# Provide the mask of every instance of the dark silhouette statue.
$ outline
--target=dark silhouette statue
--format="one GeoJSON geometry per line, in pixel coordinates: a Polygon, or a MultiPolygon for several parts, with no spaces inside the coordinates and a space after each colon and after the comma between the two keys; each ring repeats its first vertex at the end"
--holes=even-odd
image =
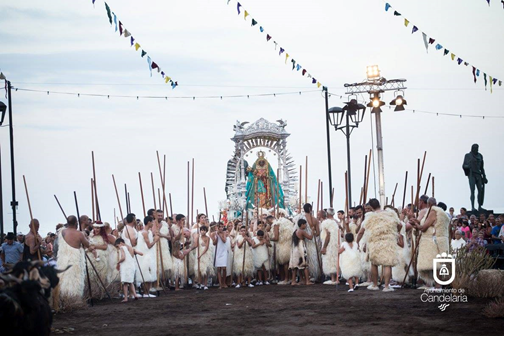
{"type": "Polygon", "coordinates": [[[463,169],[465,173],[469,180],[471,195],[470,197],[472,206],[472,211],[476,211],[474,206],[475,198],[475,187],[477,187],[478,195],[477,197],[478,201],[478,211],[485,211],[482,207],[483,203],[484,204],[485,186],[488,182],[484,169],[484,165],[483,156],[478,152],[479,148],[479,144],[473,144],[470,152],[465,155],[463,165],[463,169]]]}

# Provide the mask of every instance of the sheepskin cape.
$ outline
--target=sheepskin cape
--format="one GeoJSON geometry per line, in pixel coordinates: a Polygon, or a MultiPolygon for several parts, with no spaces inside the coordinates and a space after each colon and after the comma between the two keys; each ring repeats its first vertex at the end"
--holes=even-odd
{"type": "Polygon", "coordinates": [[[244,243],[240,249],[238,248],[238,244],[241,244],[244,240],[241,234],[237,238],[237,245],[235,248],[234,264],[233,268],[234,274],[238,276],[242,274],[243,266],[244,268],[244,277],[252,277],[254,272],[253,252],[251,247],[248,243],[244,243]],[[245,253],[245,261],[244,258],[244,251],[245,253]]]}
{"type": "Polygon", "coordinates": [[[343,278],[347,280],[353,277],[360,277],[362,274],[360,254],[357,247],[357,243],[353,242],[351,247],[348,242],[343,242],[341,246],[345,248],[344,252],[340,256],[340,266],[343,278]]]}
{"type": "Polygon", "coordinates": [[[82,248],[76,249],[70,246],[63,237],[61,230],[58,235],[58,253],[57,268],[60,270],[64,270],[69,266],[71,267],[61,274],[59,276],[60,298],[63,302],[67,298],[77,297],[82,298],[84,293],[85,265],[85,260],[84,251],[82,248]]]}
{"type": "Polygon", "coordinates": [[[398,264],[397,243],[397,224],[400,222],[397,215],[394,211],[384,210],[386,211],[370,212],[365,215],[365,219],[363,225],[367,234],[367,250],[369,255],[369,259],[372,264],[379,266],[393,266],[398,264]]]}
{"type": "MultiPolygon", "coordinates": [[[[433,226],[427,229],[421,236],[419,246],[419,252],[417,264],[417,270],[420,272],[431,272],[433,269],[433,260],[436,256],[438,254],[445,252],[449,252],[449,241],[448,232],[450,220],[446,213],[440,208],[436,206],[432,206],[431,211],[436,213],[437,218],[433,226]]],[[[423,226],[428,216],[428,212],[427,211],[421,222],[421,226],[423,226]]]]}
{"type": "Polygon", "coordinates": [[[277,264],[283,265],[289,263],[291,250],[292,240],[292,235],[294,227],[293,223],[287,218],[281,217],[273,223],[270,235],[272,238],[274,234],[274,227],[279,225],[279,235],[278,240],[275,245],[276,249],[275,253],[276,259],[277,264]]]}
{"type": "Polygon", "coordinates": [[[339,241],[340,235],[338,226],[337,222],[333,219],[326,219],[320,224],[320,229],[321,242],[323,246],[329,232],[330,240],[328,244],[326,249],[326,253],[321,255],[322,259],[322,265],[323,273],[328,276],[337,272],[337,262],[339,245],[339,241]]]}

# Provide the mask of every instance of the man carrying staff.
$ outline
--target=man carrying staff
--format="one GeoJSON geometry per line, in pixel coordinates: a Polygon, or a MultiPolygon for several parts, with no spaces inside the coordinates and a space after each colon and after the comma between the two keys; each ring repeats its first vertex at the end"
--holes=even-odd
{"type": "Polygon", "coordinates": [[[163,219],[163,210],[148,209],[148,216],[150,216],[154,219],[152,231],[154,235],[159,237],[159,241],[155,245],[153,248],[155,253],[155,258],[157,262],[157,271],[160,275],[161,280],[168,281],[171,276],[171,271],[173,266],[172,261],[172,257],[170,251],[170,245],[173,232],[170,227],[163,219]]]}
{"type": "Polygon", "coordinates": [[[68,270],[59,276],[59,294],[62,306],[66,307],[71,304],[82,303],[84,292],[85,270],[85,263],[84,248],[94,249],[94,246],[90,245],[84,233],[78,230],[78,222],[76,217],[72,215],[67,218],[67,227],[58,232],[58,253],[57,268],[60,270],[68,270]]]}
{"type": "MultiPolygon", "coordinates": [[[[318,280],[321,274],[320,265],[319,266],[318,248],[317,250],[315,239],[311,239],[306,241],[307,259],[310,277],[313,281],[318,280]]],[[[315,237],[319,236],[319,223],[316,218],[312,214],[312,204],[306,203],[303,207],[303,213],[294,218],[294,223],[297,224],[299,219],[305,219],[307,224],[306,229],[307,233],[315,237]]],[[[299,229],[296,225],[294,229],[299,229]]]]}
{"type": "Polygon", "coordinates": [[[40,260],[42,254],[40,251],[43,247],[41,246],[42,242],[42,237],[38,233],[39,227],[40,225],[38,219],[33,219],[29,225],[30,231],[25,237],[24,247],[23,254],[23,261],[31,261],[40,260]]]}
{"type": "Polygon", "coordinates": [[[397,226],[400,222],[395,212],[388,210],[382,211],[378,199],[372,199],[368,202],[374,211],[366,214],[357,238],[358,245],[366,230],[367,244],[367,251],[368,257],[371,263],[372,283],[367,289],[372,290],[379,290],[378,281],[378,265],[382,266],[384,274],[384,279],[385,283],[383,291],[388,293],[395,290],[389,286],[392,272],[392,267],[398,263],[397,246],[397,226]]]}
{"type": "MultiPolygon", "coordinates": [[[[417,263],[418,277],[424,281],[427,286],[434,286],[433,271],[433,259],[439,254],[449,251],[449,218],[445,212],[440,207],[436,206],[437,202],[435,198],[429,198],[428,200],[429,210],[422,219],[420,224],[414,224],[412,225],[422,233],[419,244],[419,253],[417,263]]],[[[440,288],[441,286],[436,283],[435,287],[440,288]]]]}
{"type": "Polygon", "coordinates": [[[287,217],[287,211],[283,209],[279,209],[279,219],[273,222],[271,232],[271,240],[275,245],[275,255],[277,266],[278,264],[280,270],[279,285],[285,285],[290,283],[288,270],[291,251],[292,239],[292,235],[294,228],[293,224],[287,217]]]}

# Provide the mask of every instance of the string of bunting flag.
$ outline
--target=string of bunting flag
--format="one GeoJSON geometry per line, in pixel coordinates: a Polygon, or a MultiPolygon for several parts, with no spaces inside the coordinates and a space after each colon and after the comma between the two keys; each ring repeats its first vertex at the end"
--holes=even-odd
{"type": "MultiPolygon", "coordinates": [[[[474,83],[476,83],[478,77],[480,77],[481,69],[471,64],[463,59],[452,52],[447,48],[438,43],[435,46],[435,50],[443,50],[443,56],[450,55],[452,61],[456,61],[458,65],[464,64],[465,67],[471,66],[474,83]]],[[[407,27],[411,26],[412,28],[411,34],[413,34],[420,30],[418,26],[413,24],[399,12],[392,7],[389,3],[385,3],[385,11],[388,12],[391,8],[394,16],[403,17],[404,19],[404,26],[407,27]]],[[[482,71],[484,82],[485,90],[487,90],[488,82],[489,77],[489,82],[490,92],[492,93],[493,88],[492,86],[497,84],[502,87],[502,81],[482,71]]],[[[422,36],[425,48],[428,54],[429,45],[435,44],[435,38],[428,36],[425,32],[421,31],[422,36]]]]}
{"type": "MultiPolygon", "coordinates": [[[[165,83],[170,83],[173,90],[178,86],[178,82],[173,80],[171,77],[166,74],[156,62],[152,60],[148,54],[135,39],[132,34],[123,24],[114,11],[112,11],[109,5],[104,0],[105,9],[111,28],[114,22],[114,27],[116,33],[119,29],[119,36],[122,36],[128,40],[129,37],[130,47],[134,47],[136,52],[141,50],[140,54],[142,58],[146,57],[147,62],[149,69],[151,78],[153,69],[157,70],[163,79],[165,83]]],[[[93,7],[96,0],[92,0],[93,7]]]]}
{"type": "MultiPolygon", "coordinates": [[[[277,51],[278,49],[278,56],[284,55],[285,61],[286,65],[289,59],[292,66],[292,71],[296,70],[297,72],[301,71],[301,75],[309,79],[311,83],[317,85],[317,88],[319,88],[323,85],[314,77],[299,63],[293,58],[290,55],[270,34],[266,32],[265,28],[242,6],[240,2],[236,1],[236,6],[237,14],[240,15],[242,14],[245,21],[249,22],[248,19],[250,16],[250,21],[251,27],[259,28],[260,33],[264,34],[267,42],[273,41],[272,42],[274,45],[274,50],[277,51]]],[[[227,5],[229,5],[231,0],[227,0],[227,5]]]]}
{"type": "MultiPolygon", "coordinates": [[[[505,10],[505,0],[501,0],[502,6],[505,10]]],[[[486,0],[486,1],[488,4],[489,7],[490,5],[490,0],[486,0]]]]}
{"type": "Polygon", "coordinates": [[[13,87],[14,91],[19,91],[39,93],[44,93],[48,95],[53,94],[74,96],[79,97],[83,96],[94,97],[119,98],[150,99],[162,99],[166,100],[171,99],[190,99],[194,100],[199,99],[213,99],[234,98],[240,98],[263,97],[272,96],[274,97],[286,95],[300,95],[303,93],[309,93],[320,92],[320,90],[306,90],[302,91],[280,92],[269,93],[251,94],[227,95],[192,96],[164,96],[142,95],[120,95],[97,93],[89,93],[71,92],[55,91],[34,89],[13,87]]]}

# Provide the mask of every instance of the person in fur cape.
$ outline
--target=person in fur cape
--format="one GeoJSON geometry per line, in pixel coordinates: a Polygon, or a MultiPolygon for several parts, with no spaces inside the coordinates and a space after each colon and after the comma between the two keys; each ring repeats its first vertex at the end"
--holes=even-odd
{"type": "Polygon", "coordinates": [[[248,287],[252,288],[255,286],[251,283],[251,279],[254,273],[255,268],[254,265],[253,252],[252,247],[254,243],[249,235],[246,227],[242,226],[237,237],[236,241],[234,261],[234,265],[233,267],[234,273],[237,277],[237,282],[236,289],[246,285],[245,280],[247,279],[248,283],[248,287]]]}
{"type": "Polygon", "coordinates": [[[77,219],[74,215],[67,217],[67,228],[62,229],[59,233],[58,244],[58,252],[57,269],[66,271],[59,276],[59,295],[62,307],[72,304],[82,303],[84,296],[85,263],[84,248],[93,249],[83,232],[78,231],[77,226],[77,219]]]}
{"type": "MultiPolygon", "coordinates": [[[[296,225],[301,218],[307,222],[306,231],[312,238],[306,241],[307,260],[309,271],[310,278],[314,281],[318,280],[321,272],[320,267],[318,255],[318,250],[316,246],[316,240],[315,238],[319,236],[319,224],[317,220],[312,215],[312,205],[307,203],[303,207],[304,212],[298,215],[294,218],[294,222],[296,225]]],[[[298,230],[299,226],[294,225],[294,230],[298,230]]]]}
{"type": "Polygon", "coordinates": [[[285,285],[290,283],[288,270],[291,251],[292,239],[292,234],[294,229],[294,225],[287,217],[287,211],[283,209],[279,209],[279,218],[273,222],[270,232],[270,239],[275,245],[275,256],[276,260],[275,263],[279,266],[280,274],[278,285],[285,285]]]}
{"type": "Polygon", "coordinates": [[[369,290],[379,290],[378,284],[378,265],[383,267],[385,284],[383,292],[395,291],[389,285],[391,277],[391,268],[398,264],[397,245],[397,224],[400,222],[395,212],[390,210],[381,211],[380,202],[376,199],[372,199],[368,202],[374,211],[367,213],[363,222],[357,240],[358,245],[361,239],[366,230],[368,239],[367,244],[367,249],[368,257],[371,263],[372,280],[373,284],[368,287],[369,290]]]}
{"type": "MultiPolygon", "coordinates": [[[[419,225],[413,223],[413,226],[422,232],[419,244],[419,253],[417,263],[417,270],[420,278],[425,282],[427,286],[434,286],[433,271],[433,260],[437,255],[445,252],[449,252],[449,226],[450,220],[446,213],[439,207],[435,206],[437,203],[435,198],[429,198],[428,201],[429,209],[424,216],[419,225]]],[[[438,284],[435,284],[436,288],[442,287],[438,284]]]]}
{"type": "MultiPolygon", "coordinates": [[[[327,208],[327,218],[323,220],[320,226],[320,230],[321,240],[323,244],[321,250],[322,268],[324,274],[331,277],[331,279],[323,283],[327,285],[333,285],[337,284],[336,276],[337,272],[337,267],[338,253],[340,245],[340,231],[337,223],[334,218],[335,212],[333,208],[327,208]]],[[[322,215],[323,219],[324,215],[322,215]]]]}

